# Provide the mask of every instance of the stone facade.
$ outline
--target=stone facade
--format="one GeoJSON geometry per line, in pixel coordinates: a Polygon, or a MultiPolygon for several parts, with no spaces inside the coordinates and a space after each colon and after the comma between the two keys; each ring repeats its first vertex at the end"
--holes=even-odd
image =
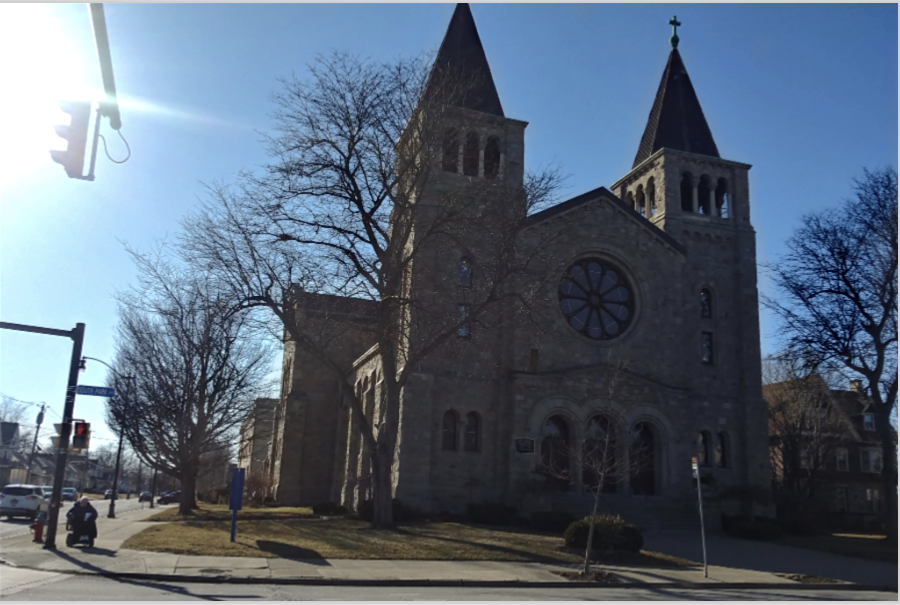
{"type": "Polygon", "coordinates": [[[238,458],[238,468],[244,468],[249,473],[264,471],[270,450],[273,433],[275,409],[279,402],[277,399],[259,398],[254,401],[251,412],[241,425],[238,458]]]}
{"type": "MultiPolygon", "coordinates": [[[[695,517],[696,490],[690,473],[700,433],[715,441],[717,456],[709,456],[701,473],[720,487],[743,484],[770,488],[766,403],[762,399],[755,238],[751,222],[747,164],[665,147],[656,150],[608,190],[602,187],[530,216],[518,234],[517,251],[533,258],[519,287],[530,293],[530,306],[505,305],[496,315],[427,357],[402,390],[400,428],[393,472],[394,494],[408,507],[424,513],[464,513],[469,503],[493,502],[516,506],[518,511],[563,510],[585,515],[591,498],[575,453],[565,461],[569,476],[564,481],[545,472],[553,438],[577,453],[593,418],[602,416],[616,429],[616,456],[622,462],[606,498],[615,511],[644,525],[682,527],[695,517]],[[594,284],[586,303],[597,315],[565,307],[563,287],[580,265],[619,285],[594,284]],[[650,461],[637,470],[628,462],[637,439],[650,461]],[[626,310],[606,296],[627,290],[626,310]]],[[[309,504],[330,499],[352,507],[370,495],[368,454],[334,380],[308,360],[299,358],[290,342],[285,348],[284,383],[278,421],[282,437],[271,453],[281,502],[309,504]]],[[[421,203],[442,199],[443,192],[474,178],[485,178],[486,143],[492,136],[502,158],[495,185],[498,201],[523,188],[525,122],[460,107],[455,115],[480,141],[477,176],[464,174],[462,143],[456,171],[437,170],[421,203]]],[[[409,282],[413,292],[441,292],[463,304],[491,263],[489,250],[477,238],[460,234],[458,251],[435,247],[416,259],[409,282]],[[461,288],[458,273],[462,256],[474,262],[471,284],[461,288]]],[[[346,372],[363,398],[367,420],[379,423],[381,392],[377,349],[361,338],[347,345],[346,372]]],[[[412,316],[406,325],[422,326],[426,320],[412,316]]]]}

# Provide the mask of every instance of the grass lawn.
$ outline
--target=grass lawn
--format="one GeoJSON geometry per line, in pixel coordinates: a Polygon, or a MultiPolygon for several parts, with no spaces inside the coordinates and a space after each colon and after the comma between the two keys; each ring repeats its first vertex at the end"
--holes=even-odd
{"type": "Polygon", "coordinates": [[[806,536],[784,535],[777,543],[795,547],[823,551],[848,556],[889,562],[896,564],[898,560],[896,543],[889,543],[884,540],[885,535],[834,533],[836,534],[806,536]]]}
{"type": "MultiPolygon", "coordinates": [[[[181,521],[207,521],[226,520],[230,522],[232,513],[226,504],[199,503],[199,508],[193,511],[192,515],[181,515],[177,504],[162,510],[147,519],[149,521],[162,521],[166,522],[181,521]]],[[[258,519],[309,518],[313,516],[312,509],[308,507],[284,507],[254,508],[244,507],[238,514],[238,520],[245,519],[258,519]]]]}
{"type": "MultiPolygon", "coordinates": [[[[123,548],[191,555],[278,557],[293,559],[337,558],[344,559],[467,560],[532,561],[575,563],[583,560],[579,555],[560,551],[563,541],[561,536],[516,528],[485,526],[448,522],[402,524],[396,531],[372,530],[367,522],[343,518],[321,519],[292,518],[238,521],[236,542],[230,543],[230,521],[182,521],[151,527],[130,538],[123,544],[123,548]]],[[[637,554],[622,553],[614,559],[602,562],[636,565],[694,565],[691,562],[647,551],[637,554]]]]}

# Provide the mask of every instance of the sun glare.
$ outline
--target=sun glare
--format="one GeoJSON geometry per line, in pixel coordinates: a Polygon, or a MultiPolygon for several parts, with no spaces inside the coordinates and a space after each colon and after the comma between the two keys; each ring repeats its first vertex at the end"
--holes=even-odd
{"type": "Polygon", "coordinates": [[[72,5],[0,4],[0,57],[0,80],[3,84],[4,94],[0,96],[0,132],[4,141],[0,155],[0,184],[9,184],[47,162],[51,162],[49,149],[65,149],[65,141],[56,135],[53,125],[68,123],[70,117],[58,108],[61,100],[94,100],[101,98],[102,92],[91,86],[94,80],[89,70],[91,57],[85,57],[85,48],[92,48],[88,10],[82,6],[80,11],[74,11],[72,5]],[[79,39],[87,31],[88,40],[73,40],[67,32],[77,32],[79,39]]]}

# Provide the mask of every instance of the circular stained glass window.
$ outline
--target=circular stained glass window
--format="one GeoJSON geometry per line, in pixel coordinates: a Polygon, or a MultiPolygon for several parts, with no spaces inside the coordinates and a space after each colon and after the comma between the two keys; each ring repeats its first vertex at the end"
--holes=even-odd
{"type": "Polygon", "coordinates": [[[570,326],[580,333],[594,340],[607,340],[619,336],[629,325],[633,316],[634,306],[634,298],[631,290],[620,271],[602,260],[592,258],[578,261],[567,270],[561,281],[559,288],[559,298],[560,308],[570,326]]]}

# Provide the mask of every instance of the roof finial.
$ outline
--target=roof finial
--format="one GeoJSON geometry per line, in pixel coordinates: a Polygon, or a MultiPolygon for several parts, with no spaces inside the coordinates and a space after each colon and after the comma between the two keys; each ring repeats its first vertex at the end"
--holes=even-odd
{"type": "Polygon", "coordinates": [[[673,17],[668,23],[673,26],[673,34],[670,40],[673,49],[677,49],[679,41],[679,37],[677,35],[677,27],[683,25],[677,21],[677,17],[673,15],[673,17]]]}

